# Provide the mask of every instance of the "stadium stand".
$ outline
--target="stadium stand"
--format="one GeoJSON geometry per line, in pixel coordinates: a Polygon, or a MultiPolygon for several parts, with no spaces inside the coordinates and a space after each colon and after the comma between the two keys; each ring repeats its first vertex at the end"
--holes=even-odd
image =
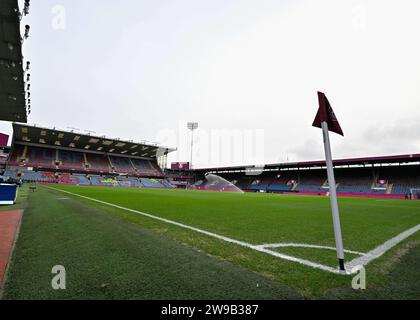
{"type": "Polygon", "coordinates": [[[133,187],[141,187],[143,186],[137,178],[123,178],[119,177],[118,179],[119,183],[120,186],[133,187]]]}
{"type": "Polygon", "coordinates": [[[60,179],[60,183],[65,183],[75,185],[90,185],[90,182],[86,175],[80,174],[62,174],[60,179]]]}
{"type": "Polygon", "coordinates": [[[111,166],[114,171],[114,172],[135,174],[134,173],[136,172],[134,167],[130,159],[130,158],[123,157],[109,156],[109,161],[110,159],[111,166]]]}
{"type": "MultiPolygon", "coordinates": [[[[404,198],[414,189],[420,189],[420,154],[362,158],[334,160],[337,192],[344,195],[355,196],[389,197],[404,198]]],[[[297,193],[308,194],[328,194],[329,188],[324,161],[307,162],[266,165],[262,172],[250,175],[248,170],[255,168],[246,166],[240,167],[231,167],[195,169],[196,180],[202,179],[206,172],[217,174],[230,181],[243,190],[251,192],[297,193]]]]}
{"type": "Polygon", "coordinates": [[[12,128],[14,129],[12,147],[3,164],[2,171],[7,170],[7,175],[24,179],[22,180],[66,184],[112,186],[119,185],[137,187],[152,187],[169,188],[174,186],[167,180],[163,180],[165,176],[163,171],[158,165],[158,159],[166,161],[166,155],[175,149],[163,148],[156,145],[139,144],[132,141],[123,141],[119,139],[109,139],[105,137],[94,137],[90,135],[84,135],[77,133],[37,127],[14,123],[12,128]],[[143,185],[139,178],[146,179],[143,185]]]}
{"type": "Polygon", "coordinates": [[[26,159],[24,155],[22,158],[25,165],[33,167],[54,168],[58,163],[58,159],[57,150],[48,148],[34,147],[27,147],[26,155],[26,159]]]}
{"type": "Polygon", "coordinates": [[[90,184],[95,186],[108,185],[112,185],[112,183],[103,183],[102,181],[106,179],[101,176],[93,175],[91,175],[87,178],[90,180],[90,184]]]}
{"type": "Polygon", "coordinates": [[[9,170],[5,170],[3,174],[3,176],[10,178],[15,178],[16,176],[16,171],[9,170]]]}
{"type": "Polygon", "coordinates": [[[85,169],[86,167],[84,155],[84,153],[64,150],[58,150],[58,153],[59,167],[63,169],[85,169]]]}
{"type": "Polygon", "coordinates": [[[26,181],[31,181],[44,182],[48,182],[49,180],[50,179],[41,173],[42,172],[27,171],[22,174],[22,179],[26,181]]]}
{"type": "Polygon", "coordinates": [[[357,170],[341,169],[336,169],[335,171],[337,186],[337,192],[363,193],[368,193],[372,191],[373,173],[370,168],[358,168],[357,170]]]}
{"type": "Polygon", "coordinates": [[[140,180],[143,186],[149,188],[165,188],[165,185],[160,182],[161,181],[157,179],[141,178],[140,180]]]}
{"type": "Polygon", "coordinates": [[[386,178],[388,182],[389,188],[392,194],[406,194],[410,193],[411,189],[416,188],[420,188],[420,171],[418,167],[399,167],[397,168],[389,168],[380,170],[381,176],[386,178]]]}
{"type": "Polygon", "coordinates": [[[172,189],[177,187],[176,186],[172,184],[173,183],[168,180],[164,179],[160,180],[159,180],[161,184],[162,184],[164,188],[168,188],[172,189]]]}
{"type": "Polygon", "coordinates": [[[153,167],[151,166],[149,161],[140,159],[132,159],[131,162],[135,169],[136,169],[140,172],[144,172],[146,171],[153,170],[153,167]]]}
{"type": "Polygon", "coordinates": [[[109,160],[107,156],[102,154],[98,154],[84,153],[86,154],[87,166],[88,171],[106,172],[110,172],[110,164],[109,160]]]}
{"type": "Polygon", "coordinates": [[[161,171],[160,170],[155,163],[152,162],[147,160],[139,159],[130,159],[132,164],[134,167],[137,173],[142,174],[147,174],[155,176],[159,176],[161,175],[161,171]]]}
{"type": "Polygon", "coordinates": [[[300,171],[298,177],[298,183],[296,189],[296,191],[312,191],[319,192],[326,191],[321,187],[325,187],[326,179],[327,181],[326,171],[324,170],[310,170],[306,171],[300,171]]]}
{"type": "Polygon", "coordinates": [[[17,144],[19,145],[15,145],[13,149],[11,154],[9,156],[9,164],[13,164],[18,165],[21,163],[25,162],[26,158],[25,156],[27,148],[25,146],[21,145],[17,144]]]}

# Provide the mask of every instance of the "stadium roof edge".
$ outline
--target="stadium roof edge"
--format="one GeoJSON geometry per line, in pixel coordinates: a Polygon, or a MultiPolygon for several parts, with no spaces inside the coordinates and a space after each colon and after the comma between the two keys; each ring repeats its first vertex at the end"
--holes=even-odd
{"type": "MultiPolygon", "coordinates": [[[[350,158],[338,159],[332,161],[335,166],[366,165],[382,164],[393,163],[401,163],[420,162],[420,154],[406,154],[402,155],[380,156],[370,157],[350,158]]],[[[304,168],[326,166],[325,160],[319,160],[317,161],[310,161],[287,163],[283,163],[260,165],[248,165],[227,167],[223,167],[203,168],[194,169],[192,170],[198,172],[209,171],[231,171],[238,170],[261,169],[279,169],[284,168],[295,169],[304,168]]]]}
{"type": "Polygon", "coordinates": [[[27,144],[43,146],[48,146],[56,148],[62,148],[71,149],[77,151],[81,150],[90,151],[100,151],[101,153],[118,154],[127,156],[131,156],[151,158],[165,155],[169,153],[177,150],[177,149],[159,145],[160,144],[150,143],[145,141],[137,142],[107,137],[81,133],[73,130],[69,131],[56,128],[48,128],[34,125],[30,125],[14,122],[13,125],[13,135],[12,144],[27,144]]]}

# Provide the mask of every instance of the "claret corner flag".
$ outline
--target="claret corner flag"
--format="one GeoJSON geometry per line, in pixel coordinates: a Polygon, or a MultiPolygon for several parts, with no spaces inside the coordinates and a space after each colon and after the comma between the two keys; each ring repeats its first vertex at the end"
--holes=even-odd
{"type": "Polygon", "coordinates": [[[337,255],[340,271],[345,272],[344,251],[343,241],[339,213],[339,209],[337,199],[336,184],[334,174],[334,170],[329,135],[329,131],[331,131],[344,136],[343,132],[330,104],[324,93],[318,91],[319,108],[315,119],[313,123],[314,127],[322,128],[324,144],[324,148],[326,159],[327,172],[329,189],[329,193],[332,212],[334,232],[336,245],[337,255]]]}
{"type": "Polygon", "coordinates": [[[344,136],[344,134],[337,119],[331,106],[327,98],[324,93],[318,92],[319,109],[312,126],[322,128],[322,122],[327,122],[328,126],[328,130],[338,134],[344,136]]]}

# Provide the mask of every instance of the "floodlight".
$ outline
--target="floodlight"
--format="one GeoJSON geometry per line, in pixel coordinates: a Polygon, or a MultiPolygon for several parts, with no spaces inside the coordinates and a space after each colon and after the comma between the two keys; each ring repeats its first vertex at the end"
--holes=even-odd
{"type": "Polygon", "coordinates": [[[190,169],[192,168],[193,152],[193,148],[194,134],[194,130],[198,129],[199,125],[198,122],[189,122],[187,123],[187,127],[191,132],[191,144],[190,153],[191,151],[190,158],[190,169]]]}
{"type": "Polygon", "coordinates": [[[194,130],[198,129],[199,124],[196,122],[189,122],[188,121],[187,126],[189,130],[194,130]]]}

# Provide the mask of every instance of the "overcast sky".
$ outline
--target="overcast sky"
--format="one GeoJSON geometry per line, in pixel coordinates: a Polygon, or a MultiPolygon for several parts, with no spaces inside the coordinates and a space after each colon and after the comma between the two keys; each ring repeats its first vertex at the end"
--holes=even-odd
{"type": "MultiPolygon", "coordinates": [[[[198,121],[201,127],[196,133],[196,149],[193,162],[199,167],[323,159],[321,130],[311,127],[317,108],[317,90],[325,92],[331,103],[345,133],[345,138],[332,134],[333,153],[335,158],[420,152],[420,0],[389,1],[381,0],[359,1],[316,0],[311,1],[251,0],[42,0],[32,0],[30,14],[23,22],[31,25],[31,36],[24,45],[24,55],[31,61],[32,111],[28,122],[49,127],[73,127],[112,137],[157,142],[180,149],[170,157],[170,161],[189,161],[189,140],[186,121],[198,121]]],[[[9,133],[12,125],[1,122],[0,131],[9,133]]]]}

